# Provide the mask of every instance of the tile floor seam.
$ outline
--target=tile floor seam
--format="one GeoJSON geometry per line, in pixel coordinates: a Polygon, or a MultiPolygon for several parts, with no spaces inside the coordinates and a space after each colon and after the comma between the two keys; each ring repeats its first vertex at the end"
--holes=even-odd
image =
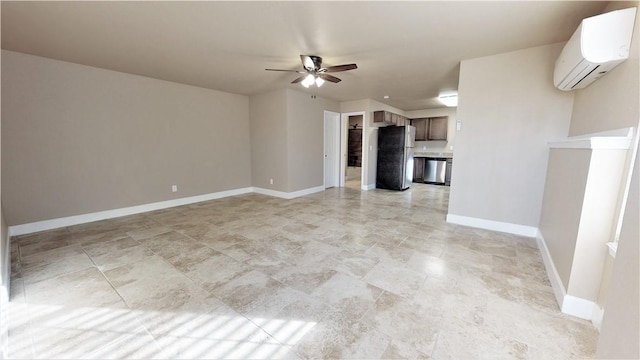
{"type": "Polygon", "coordinates": [[[162,223],[154,218],[154,217],[149,215],[145,215],[145,218],[150,220],[151,221],[155,222],[158,226],[167,226],[167,225],[162,223]]]}
{"type": "Polygon", "coordinates": [[[129,310],[133,311],[133,310],[122,295],[116,288],[101,268],[97,265],[92,257],[87,253],[85,249],[83,249],[83,251],[90,260],[94,265],[94,266],[100,273],[104,279],[118,296],[123,303],[129,310]]]}
{"type": "MultiPolygon", "coordinates": [[[[35,285],[37,284],[45,281],[49,281],[61,277],[73,274],[79,273],[86,270],[92,268],[96,268],[99,272],[99,269],[94,265],[93,267],[76,270],[61,274],[58,275],[50,278],[44,279],[28,284],[29,285],[35,285]]],[[[29,301],[28,296],[26,289],[26,284],[23,279],[23,283],[25,286],[25,300],[28,304],[29,301]]]]}
{"type": "MultiPolygon", "coordinates": [[[[174,266],[171,262],[166,259],[161,255],[155,252],[150,248],[141,243],[139,240],[132,239],[149,251],[160,260],[169,266],[174,270],[188,279],[196,286],[204,291],[217,298],[215,295],[211,294],[211,292],[204,288],[196,281],[179,269],[174,266]]],[[[219,297],[218,300],[223,301],[219,297]]],[[[124,266],[124,264],[119,266],[119,267],[124,266]]],[[[116,269],[109,269],[108,271],[116,269]]],[[[102,274],[105,276],[106,278],[106,274],[102,274]]],[[[224,256],[225,254],[220,253],[224,256]]],[[[235,259],[232,260],[236,261],[235,259]]]]}
{"type": "Polygon", "coordinates": [[[275,341],[281,345],[286,347],[292,350],[293,346],[289,346],[288,344],[283,343],[275,337],[275,336],[265,329],[264,328],[263,326],[256,323],[251,319],[243,315],[245,318],[246,319],[257,327],[267,335],[268,335],[271,340],[275,341]]]}

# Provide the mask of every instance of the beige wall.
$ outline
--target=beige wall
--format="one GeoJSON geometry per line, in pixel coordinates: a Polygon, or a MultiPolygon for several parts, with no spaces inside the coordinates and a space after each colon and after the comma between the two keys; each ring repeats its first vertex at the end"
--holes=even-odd
{"type": "Polygon", "coordinates": [[[552,260],[565,289],[568,287],[570,278],[585,192],[591,154],[591,150],[579,149],[551,149],[548,166],[546,184],[539,228],[543,235],[552,260]]]}
{"type": "Polygon", "coordinates": [[[594,302],[598,300],[600,281],[605,270],[607,255],[607,242],[611,241],[610,236],[620,184],[619,177],[623,173],[626,151],[617,149],[555,149],[551,149],[539,229],[543,237],[549,253],[567,294],[594,302]]]}
{"type": "MultiPolygon", "coordinates": [[[[1,166],[0,167],[0,359],[7,358],[8,346],[8,308],[10,285],[11,260],[10,241],[7,224],[4,213],[4,209],[2,205],[1,166]]],[[[1,157],[1,139],[2,117],[0,114],[0,159],[1,157]]],[[[1,82],[1,73],[0,80],[1,82]]],[[[0,62],[1,65],[1,57],[0,62]]]]}
{"type": "MultiPolygon", "coordinates": [[[[10,275],[11,269],[10,260],[10,242],[7,225],[2,204],[1,167],[0,165],[0,359],[7,358],[8,344],[8,306],[10,283],[10,275]]],[[[0,115],[0,140],[1,138],[2,118],[0,115]]],[[[1,139],[0,141],[0,159],[1,157],[1,139]]],[[[0,80],[1,82],[1,73],[0,80]]]]}
{"type": "Polygon", "coordinates": [[[564,44],[554,44],[465,61],[461,63],[457,117],[461,122],[461,130],[456,133],[456,141],[449,208],[449,214],[534,227],[538,226],[543,194],[548,155],[547,142],[566,136],[571,115],[573,95],[555,89],[552,82],[554,63],[564,44]]]}
{"type": "Polygon", "coordinates": [[[125,207],[251,186],[249,122],[249,105],[247,97],[53,60],[2,50],[2,195],[8,224],[13,225],[125,207]],[[171,193],[171,184],[178,184],[178,193],[171,193]]]}
{"type": "Polygon", "coordinates": [[[636,157],[632,178],[632,184],[629,195],[617,252],[613,267],[613,271],[605,304],[605,311],[596,353],[596,358],[607,359],[640,359],[640,274],[639,258],[640,250],[639,246],[640,232],[639,224],[640,214],[639,208],[640,198],[640,157],[636,157]]]}
{"type": "Polygon", "coordinates": [[[287,115],[287,91],[283,89],[262,94],[250,96],[251,163],[252,185],[260,188],[286,192],[288,188],[288,181],[287,140],[288,136],[287,115]],[[275,180],[273,184],[269,184],[271,179],[275,180]]]}
{"type": "Polygon", "coordinates": [[[324,185],[324,111],[340,112],[339,102],[319,97],[312,98],[310,94],[292,90],[287,90],[288,147],[289,175],[289,192],[294,192],[324,185]]]}
{"type": "Polygon", "coordinates": [[[252,178],[253,186],[265,189],[279,191],[288,193],[323,186],[324,132],[324,110],[339,112],[339,106],[337,102],[319,97],[312,98],[310,94],[288,89],[282,89],[250,97],[251,119],[252,178]],[[270,179],[274,179],[274,185],[270,184],[270,179]]]}

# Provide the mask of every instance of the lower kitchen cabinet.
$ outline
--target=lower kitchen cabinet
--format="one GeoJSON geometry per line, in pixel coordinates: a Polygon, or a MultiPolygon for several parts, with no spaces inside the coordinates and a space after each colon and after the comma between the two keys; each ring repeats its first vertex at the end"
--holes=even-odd
{"type": "Polygon", "coordinates": [[[425,158],[421,157],[418,157],[414,158],[414,169],[413,182],[424,182],[424,174],[425,158]]]}
{"type": "Polygon", "coordinates": [[[448,158],[446,163],[445,178],[445,184],[446,186],[450,186],[451,181],[452,163],[452,158],[448,158]]]}

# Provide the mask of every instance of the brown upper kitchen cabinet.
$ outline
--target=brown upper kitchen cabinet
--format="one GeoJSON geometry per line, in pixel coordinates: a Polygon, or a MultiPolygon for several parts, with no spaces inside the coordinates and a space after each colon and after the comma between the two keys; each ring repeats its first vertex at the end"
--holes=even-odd
{"type": "Polygon", "coordinates": [[[410,119],[402,115],[397,114],[387,111],[379,110],[381,111],[373,111],[373,123],[382,123],[399,126],[404,126],[411,125],[416,126],[416,140],[427,140],[426,135],[428,127],[428,118],[416,119],[410,119]],[[416,125],[419,121],[420,123],[420,125],[416,125]],[[422,123],[420,121],[424,120],[422,123]]]}
{"type": "Polygon", "coordinates": [[[448,117],[446,116],[442,117],[437,117],[429,118],[427,134],[427,139],[432,141],[437,140],[442,140],[447,141],[448,117]]]}
{"type": "Polygon", "coordinates": [[[386,111],[373,111],[373,123],[385,123],[400,126],[408,125],[408,119],[404,116],[386,111]]]}
{"type": "Polygon", "coordinates": [[[427,140],[427,131],[428,118],[419,118],[417,119],[413,119],[412,118],[411,123],[416,129],[415,140],[418,141],[423,141],[427,140]]]}
{"type": "Polygon", "coordinates": [[[393,123],[392,120],[392,116],[393,114],[387,111],[375,111],[374,114],[373,112],[374,116],[373,123],[381,122],[390,124],[393,123]]]}

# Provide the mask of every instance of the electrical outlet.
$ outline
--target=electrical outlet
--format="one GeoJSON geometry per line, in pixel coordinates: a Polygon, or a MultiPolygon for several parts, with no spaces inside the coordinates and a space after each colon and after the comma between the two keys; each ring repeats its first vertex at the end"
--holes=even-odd
{"type": "Polygon", "coordinates": [[[272,179],[270,179],[270,184],[273,185],[274,184],[274,180],[272,179]]]}
{"type": "Polygon", "coordinates": [[[178,190],[177,185],[172,185],[171,190],[172,188],[172,192],[177,192],[178,190]]]}

